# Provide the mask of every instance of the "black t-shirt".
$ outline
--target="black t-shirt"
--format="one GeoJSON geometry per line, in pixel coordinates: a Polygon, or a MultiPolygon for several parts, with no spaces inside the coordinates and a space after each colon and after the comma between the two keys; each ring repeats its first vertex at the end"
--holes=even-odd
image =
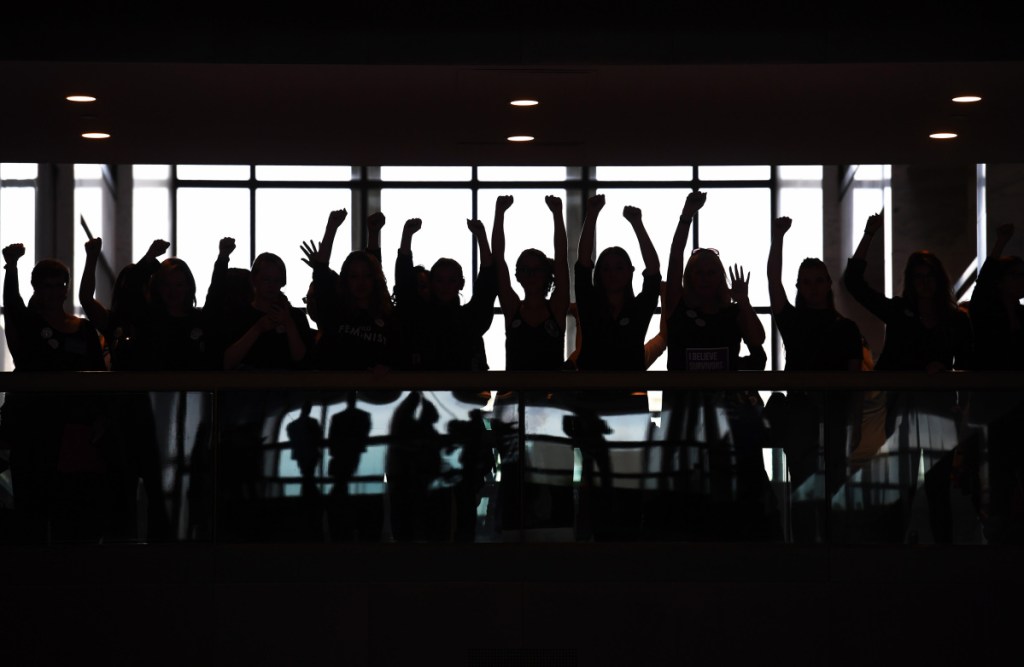
{"type": "Polygon", "coordinates": [[[574,268],[576,299],[582,333],[582,348],[576,364],[580,370],[623,371],[645,371],[644,346],[650,321],[655,311],[660,293],[661,274],[657,272],[644,271],[643,286],[640,293],[626,303],[617,318],[612,318],[602,305],[601,298],[593,282],[594,269],[577,263],[574,268]]]}
{"type": "Polygon", "coordinates": [[[320,370],[359,371],[371,369],[377,366],[392,366],[395,362],[392,350],[395,341],[391,313],[377,315],[362,309],[344,310],[336,288],[339,277],[333,270],[318,264],[314,269],[314,294],[319,314],[320,336],[315,345],[312,366],[320,370]]]}
{"type": "Polygon", "coordinates": [[[739,369],[739,353],[741,338],[739,323],[739,305],[729,304],[715,313],[705,313],[698,309],[688,307],[681,301],[670,317],[668,323],[668,352],[667,369],[673,371],[730,371],[739,369]]]}
{"type": "MultiPolygon", "coordinates": [[[[287,333],[281,330],[273,330],[262,332],[239,366],[241,369],[258,370],[295,370],[303,368],[310,355],[313,337],[305,314],[297,308],[289,307],[289,313],[306,345],[307,351],[305,359],[297,362],[292,360],[287,333]]],[[[230,324],[229,339],[232,343],[238,340],[266,314],[261,311],[248,305],[230,324]]]]}
{"type": "Polygon", "coordinates": [[[473,296],[466,304],[443,304],[422,301],[416,290],[416,277],[411,254],[398,253],[396,264],[396,286],[398,301],[398,312],[401,319],[403,355],[413,370],[464,371],[488,370],[483,337],[493,321],[497,286],[496,272],[493,266],[481,267],[474,283],[473,296]]]}
{"type": "Polygon", "coordinates": [[[788,304],[774,317],[786,348],[786,371],[849,371],[850,361],[859,361],[863,359],[861,335],[855,323],[841,316],[832,309],[819,309],[798,308],[788,304]]]}
{"type": "Polygon", "coordinates": [[[506,327],[506,369],[512,371],[551,371],[560,369],[564,359],[564,343],[565,337],[564,326],[557,321],[547,304],[548,316],[542,323],[532,327],[521,317],[521,306],[506,327]]]}
{"type": "MultiPolygon", "coordinates": [[[[989,258],[984,264],[978,278],[970,306],[970,316],[975,337],[975,348],[974,369],[989,371],[995,370],[1018,371],[1024,370],[1024,327],[1016,330],[1011,329],[1009,316],[1002,301],[995,275],[997,258],[989,258]]],[[[1024,306],[1017,304],[1015,308],[1018,321],[1024,324],[1024,306]]]]}
{"type": "Polygon", "coordinates": [[[889,298],[870,287],[864,279],[866,262],[851,257],[844,273],[844,284],[856,300],[886,324],[885,341],[875,369],[881,371],[925,370],[930,363],[937,362],[950,369],[970,368],[970,359],[973,349],[973,334],[968,316],[960,310],[952,310],[936,325],[930,328],[926,326],[912,306],[901,297],[889,298]]]}

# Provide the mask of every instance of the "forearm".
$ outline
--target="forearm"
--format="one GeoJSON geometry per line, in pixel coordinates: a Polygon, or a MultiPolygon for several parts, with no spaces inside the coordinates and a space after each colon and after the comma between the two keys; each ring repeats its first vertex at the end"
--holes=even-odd
{"type": "Polygon", "coordinates": [[[504,212],[500,211],[496,211],[492,228],[492,235],[491,239],[493,259],[500,264],[505,262],[505,245],[504,218],[504,212]]]}
{"type": "Polygon", "coordinates": [[[685,249],[690,230],[692,219],[681,215],[674,233],[670,249],[669,264],[668,269],[667,282],[669,287],[673,288],[681,284],[684,270],[685,258],[685,249]]]}
{"type": "Polygon", "coordinates": [[[478,247],[480,263],[480,267],[487,267],[492,265],[493,259],[490,247],[485,234],[482,232],[474,235],[476,239],[478,247]]]}
{"type": "Polygon", "coordinates": [[[586,267],[592,267],[594,263],[595,229],[598,215],[588,213],[585,218],[581,232],[578,250],[577,262],[586,267]]]}
{"type": "Polygon", "coordinates": [[[766,339],[766,335],[763,327],[749,300],[745,300],[738,302],[739,310],[739,319],[740,329],[744,339],[749,347],[756,345],[762,345],[766,339]]]}
{"type": "Polygon", "coordinates": [[[869,232],[865,231],[854,253],[853,258],[863,261],[866,261],[868,251],[875,232],[869,232]]]}
{"type": "MultiPolygon", "coordinates": [[[[320,247],[320,255],[324,263],[329,264],[338,228],[329,224],[325,228],[320,247]]],[[[379,237],[378,239],[378,246],[379,244],[379,237]]]]}
{"type": "Polygon", "coordinates": [[[772,235],[766,269],[771,309],[777,313],[787,304],[787,299],[782,281],[783,249],[783,236],[772,235]]]}
{"type": "Polygon", "coordinates": [[[654,246],[645,227],[641,221],[633,225],[634,232],[637,238],[640,247],[642,259],[647,272],[660,272],[660,260],[657,251],[654,246]]]}
{"type": "Polygon", "coordinates": [[[5,268],[5,277],[3,290],[4,308],[9,311],[23,310],[25,306],[20,293],[20,287],[17,263],[8,263],[5,268]]]}

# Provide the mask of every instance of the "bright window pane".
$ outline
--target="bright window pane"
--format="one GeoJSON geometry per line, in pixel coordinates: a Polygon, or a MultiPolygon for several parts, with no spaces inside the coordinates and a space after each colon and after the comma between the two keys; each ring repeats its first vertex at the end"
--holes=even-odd
{"type": "Polygon", "coordinates": [[[2,163],[0,166],[0,179],[24,180],[37,178],[38,172],[38,165],[35,163],[2,163]]]}
{"type": "Polygon", "coordinates": [[[410,218],[420,218],[423,222],[421,230],[413,237],[413,264],[422,265],[429,269],[436,260],[442,257],[452,258],[462,266],[466,281],[466,287],[463,291],[463,303],[471,296],[472,237],[466,226],[466,220],[472,216],[471,190],[465,189],[431,190],[427,189],[381,189],[381,208],[388,220],[382,232],[382,247],[383,267],[389,286],[394,287],[394,267],[395,255],[399,247],[404,223],[410,218]]]}
{"type": "Polygon", "coordinates": [[[241,188],[179,188],[177,194],[177,255],[188,262],[197,283],[197,300],[200,308],[205,301],[214,262],[217,258],[220,239],[231,236],[236,242],[236,249],[231,256],[230,267],[249,269],[250,264],[249,205],[249,190],[241,188]]]}
{"type": "Polygon", "coordinates": [[[144,180],[154,180],[162,183],[170,179],[171,173],[171,169],[170,165],[133,165],[133,178],[136,182],[144,180]]]}
{"type": "Polygon", "coordinates": [[[430,167],[408,166],[385,166],[380,169],[380,180],[403,181],[466,181],[470,180],[472,173],[471,167],[430,167]]]}
{"type": "Polygon", "coordinates": [[[487,189],[478,191],[478,212],[488,231],[489,239],[493,231],[493,215],[495,199],[500,195],[511,194],[514,198],[514,203],[505,215],[506,257],[514,288],[519,289],[514,277],[515,263],[521,252],[529,248],[536,248],[549,257],[554,257],[553,237],[554,231],[552,215],[544,200],[545,195],[553,195],[561,198],[564,216],[566,194],[565,190],[553,189],[526,189],[508,190],[487,189]]]}
{"type": "MultiPolygon", "coordinates": [[[[795,287],[799,265],[807,257],[819,258],[823,257],[823,207],[821,183],[821,170],[818,166],[818,179],[806,178],[798,180],[787,178],[779,180],[778,203],[780,214],[792,218],[793,226],[785,238],[783,254],[783,284],[792,303],[796,299],[795,287]]],[[[834,282],[841,275],[842,267],[829,266],[834,282]]]]}
{"type": "Polygon", "coordinates": [[[479,167],[477,172],[479,181],[564,181],[566,177],[566,167],[479,167]]]}
{"type": "Polygon", "coordinates": [[[735,188],[710,190],[706,204],[699,214],[698,239],[700,246],[719,249],[721,261],[727,268],[739,263],[752,276],[749,285],[750,300],[755,305],[768,305],[768,295],[765,272],[770,236],[771,213],[769,188],[735,188]]]}
{"type": "Polygon", "coordinates": [[[703,166],[699,167],[698,175],[701,180],[766,180],[770,178],[771,173],[770,166],[703,166]]]}
{"type": "Polygon", "coordinates": [[[653,167],[621,166],[605,166],[596,168],[596,180],[611,181],[615,180],[624,181],[668,181],[689,180],[693,179],[693,168],[688,166],[657,166],[653,167]]]}
{"type": "Polygon", "coordinates": [[[807,180],[820,182],[823,176],[823,167],[820,165],[785,165],[777,167],[777,175],[780,180],[797,181],[803,181],[807,180]]]}
{"type": "Polygon", "coordinates": [[[177,165],[177,175],[179,179],[186,180],[248,180],[250,175],[250,167],[246,165],[177,165]]]}
{"type": "Polygon", "coordinates": [[[26,247],[26,254],[19,264],[22,270],[19,283],[22,296],[26,303],[32,292],[29,277],[29,273],[35,262],[35,222],[36,192],[34,187],[3,187],[0,196],[0,248],[11,244],[20,243],[26,247]]]}
{"type": "Polygon", "coordinates": [[[635,293],[642,288],[643,263],[638,242],[632,228],[622,215],[625,205],[641,208],[646,229],[658,251],[663,279],[667,269],[668,253],[682,207],[689,190],[679,189],[599,189],[597,193],[606,195],[606,203],[598,222],[596,232],[596,251],[598,257],[603,249],[617,245],[627,251],[635,268],[633,284],[635,293]]]}
{"type": "Polygon", "coordinates": [[[256,180],[285,181],[351,181],[352,168],[347,166],[302,166],[280,165],[256,165],[256,180]]]}
{"type": "Polygon", "coordinates": [[[171,186],[169,165],[134,165],[133,170],[134,183],[132,209],[133,221],[131,258],[137,259],[144,255],[149,246],[154,239],[171,240],[171,186]]]}
{"type": "Polygon", "coordinates": [[[484,336],[485,349],[489,370],[506,370],[505,345],[505,328],[504,317],[500,314],[496,314],[490,327],[484,336]]]}
{"type": "MultiPolygon", "coordinates": [[[[114,204],[112,197],[102,178],[102,165],[84,164],[75,164],[74,169],[75,182],[74,199],[75,238],[69,294],[77,294],[77,275],[85,260],[84,245],[88,238],[81,222],[84,221],[93,237],[103,237],[105,233],[104,218],[113,216],[114,204]]],[[[111,267],[115,273],[120,267],[111,267]]]]}
{"type": "MultiPolygon", "coordinates": [[[[324,228],[330,212],[337,209],[351,209],[351,192],[346,189],[271,189],[263,188],[256,191],[256,226],[255,247],[257,255],[263,252],[273,252],[284,260],[287,270],[287,283],[283,291],[293,306],[301,307],[302,299],[307,293],[311,277],[311,270],[302,260],[300,245],[303,241],[314,240],[318,245],[323,236],[324,228]]],[[[337,270],[351,249],[351,219],[347,219],[336,235],[330,265],[337,270]]]]}

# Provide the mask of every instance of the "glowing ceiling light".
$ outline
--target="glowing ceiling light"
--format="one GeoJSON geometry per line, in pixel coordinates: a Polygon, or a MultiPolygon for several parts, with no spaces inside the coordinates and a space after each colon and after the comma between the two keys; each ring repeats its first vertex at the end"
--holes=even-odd
{"type": "Polygon", "coordinates": [[[952,139],[958,136],[955,132],[937,132],[929,135],[930,138],[935,139],[952,139]]]}
{"type": "Polygon", "coordinates": [[[95,102],[97,98],[93,96],[87,95],[68,95],[65,99],[70,102],[83,103],[95,102]]]}
{"type": "Polygon", "coordinates": [[[963,95],[952,98],[952,101],[956,103],[975,103],[981,101],[982,97],[975,95],[963,95]]]}
{"type": "Polygon", "coordinates": [[[510,102],[510,105],[518,107],[530,107],[539,105],[539,100],[524,98],[522,99],[515,99],[510,102]]]}
{"type": "Polygon", "coordinates": [[[534,136],[524,135],[514,135],[508,137],[507,140],[511,142],[529,142],[534,140],[534,136]]]}
{"type": "Polygon", "coordinates": [[[102,132],[84,132],[81,136],[87,139],[107,139],[111,137],[110,133],[102,132]]]}

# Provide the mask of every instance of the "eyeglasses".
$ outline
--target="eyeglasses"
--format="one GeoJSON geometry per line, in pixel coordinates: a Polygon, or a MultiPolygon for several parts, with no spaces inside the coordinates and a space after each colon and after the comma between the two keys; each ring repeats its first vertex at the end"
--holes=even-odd
{"type": "Polygon", "coordinates": [[[719,255],[719,251],[714,248],[702,248],[698,247],[693,249],[691,256],[695,255],[699,252],[710,252],[717,256],[719,255]]]}

